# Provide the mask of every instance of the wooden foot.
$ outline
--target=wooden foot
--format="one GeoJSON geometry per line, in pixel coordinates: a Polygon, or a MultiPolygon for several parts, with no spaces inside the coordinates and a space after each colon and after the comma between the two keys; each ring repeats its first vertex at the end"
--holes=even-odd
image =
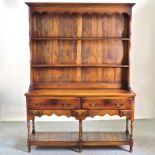
{"type": "Polygon", "coordinates": [[[133,145],[130,145],[130,147],[129,152],[133,152],[133,145]]]}
{"type": "Polygon", "coordinates": [[[28,148],[28,152],[31,152],[31,146],[29,144],[28,148]]]}
{"type": "Polygon", "coordinates": [[[82,145],[80,143],[79,149],[79,153],[82,153],[82,145]]]}
{"type": "Polygon", "coordinates": [[[126,135],[130,134],[129,133],[128,129],[127,131],[126,129],[126,135]]]}
{"type": "Polygon", "coordinates": [[[32,130],[32,134],[35,134],[35,130],[33,128],[32,130]]]}

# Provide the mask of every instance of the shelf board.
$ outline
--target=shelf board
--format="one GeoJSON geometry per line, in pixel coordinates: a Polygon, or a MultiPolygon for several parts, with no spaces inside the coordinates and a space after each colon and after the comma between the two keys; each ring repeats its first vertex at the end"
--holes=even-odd
{"type": "Polygon", "coordinates": [[[128,37],[32,37],[31,40],[112,40],[110,39],[115,40],[130,40],[130,38],[128,37]]]}
{"type": "Polygon", "coordinates": [[[45,68],[60,67],[98,67],[113,68],[127,68],[130,66],[128,65],[118,65],[104,64],[79,64],[81,65],[73,64],[55,64],[51,65],[41,64],[36,64],[38,65],[33,64],[32,67],[35,68],[45,68]]]}
{"type": "MultiPolygon", "coordinates": [[[[78,146],[79,144],[79,132],[36,132],[35,134],[31,134],[31,145],[46,146],[78,146]]],[[[85,146],[105,146],[124,145],[129,145],[130,143],[130,135],[125,133],[126,132],[83,132],[82,145],[85,146]]]]}

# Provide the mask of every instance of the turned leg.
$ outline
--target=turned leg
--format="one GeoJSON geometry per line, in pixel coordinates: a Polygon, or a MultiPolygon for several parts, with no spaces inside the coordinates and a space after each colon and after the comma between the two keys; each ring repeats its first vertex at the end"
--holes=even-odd
{"type": "Polygon", "coordinates": [[[79,120],[79,152],[82,152],[82,120],[79,120]]]}
{"type": "Polygon", "coordinates": [[[129,129],[128,128],[129,124],[129,120],[127,116],[126,119],[126,132],[127,136],[129,133],[129,129]]]}
{"type": "Polygon", "coordinates": [[[131,127],[130,140],[130,152],[134,151],[133,150],[133,122],[134,124],[133,120],[131,120],[130,129],[131,127]]]}
{"type": "Polygon", "coordinates": [[[35,115],[32,120],[32,134],[35,134],[35,115]]]}
{"type": "Polygon", "coordinates": [[[27,144],[28,148],[28,152],[31,152],[31,147],[30,140],[31,142],[30,131],[30,119],[27,120],[27,127],[28,133],[27,137],[28,135],[27,144]]]}

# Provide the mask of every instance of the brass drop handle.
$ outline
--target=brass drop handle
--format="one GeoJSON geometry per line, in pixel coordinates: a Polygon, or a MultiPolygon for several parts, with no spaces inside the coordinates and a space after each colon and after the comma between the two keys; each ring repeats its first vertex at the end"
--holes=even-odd
{"type": "Polygon", "coordinates": [[[70,103],[63,103],[61,104],[63,108],[68,107],[72,106],[71,105],[70,103]]]}
{"type": "Polygon", "coordinates": [[[45,106],[47,104],[41,103],[43,104],[38,104],[37,102],[36,106],[41,107],[41,106],[45,106]]]}
{"type": "Polygon", "coordinates": [[[128,116],[133,112],[126,110],[122,110],[124,111],[120,111],[120,115],[123,116],[128,116]]]}
{"type": "Polygon", "coordinates": [[[103,106],[99,104],[95,104],[95,107],[101,107],[103,106]]]}
{"type": "Polygon", "coordinates": [[[69,103],[66,104],[68,108],[69,107],[72,105],[69,103]]]}
{"type": "Polygon", "coordinates": [[[57,103],[56,100],[52,100],[54,99],[50,100],[50,102],[48,103],[52,104],[56,104],[57,103]]]}
{"type": "Polygon", "coordinates": [[[89,106],[92,107],[95,105],[93,103],[89,103],[89,106]]]}
{"type": "Polygon", "coordinates": [[[115,103],[116,108],[120,108],[124,105],[123,104],[118,102],[117,100],[115,103]]]}
{"type": "Polygon", "coordinates": [[[66,105],[62,103],[61,105],[64,109],[65,106],[66,105]]]}

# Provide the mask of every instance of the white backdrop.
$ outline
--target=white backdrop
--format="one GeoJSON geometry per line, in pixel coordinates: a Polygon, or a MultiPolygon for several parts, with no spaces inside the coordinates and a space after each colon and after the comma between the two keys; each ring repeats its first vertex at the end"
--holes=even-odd
{"type": "MultiPolygon", "coordinates": [[[[29,82],[29,61],[28,20],[28,9],[23,0],[0,0],[0,120],[4,121],[9,120],[17,121],[20,120],[26,120],[26,107],[24,93],[28,90],[29,82]]],[[[88,0],[82,1],[80,2],[134,2],[138,3],[133,7],[132,34],[131,72],[131,85],[133,90],[137,93],[135,111],[135,118],[151,118],[155,116],[155,61],[155,0],[113,0],[105,1],[93,0],[88,0]]],[[[50,118],[45,116],[40,120],[75,120],[72,118],[69,119],[63,116],[59,117],[54,116],[50,118]]],[[[105,117],[96,117],[96,119],[104,119],[119,118],[115,116],[111,117],[107,116],[105,117]]],[[[69,2],[74,2],[72,1],[66,1],[69,2]]]]}

